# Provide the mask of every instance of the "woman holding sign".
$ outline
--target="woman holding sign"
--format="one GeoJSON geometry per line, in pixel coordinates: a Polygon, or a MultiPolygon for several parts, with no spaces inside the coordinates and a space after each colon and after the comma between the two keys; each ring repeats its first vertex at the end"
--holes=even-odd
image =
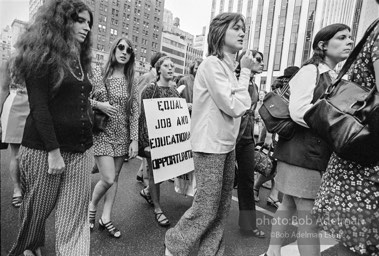
{"type": "MultiPolygon", "coordinates": [[[[180,97],[180,96],[177,90],[170,86],[174,73],[174,65],[172,61],[167,55],[159,59],[155,65],[156,70],[158,77],[157,82],[149,84],[142,93],[141,101],[141,113],[139,121],[139,156],[147,158],[149,177],[149,184],[148,188],[154,208],[155,219],[160,226],[169,226],[170,222],[164,214],[161,208],[159,200],[160,200],[160,184],[155,184],[151,159],[150,150],[151,150],[150,146],[145,113],[145,109],[143,103],[143,99],[145,99],[175,97],[180,97]]],[[[142,190],[140,194],[149,202],[149,198],[146,191],[142,190]]]]}
{"type": "Polygon", "coordinates": [[[100,228],[107,230],[110,236],[117,238],[121,237],[121,232],[112,224],[111,217],[111,213],[118,185],[118,177],[122,167],[124,159],[128,156],[130,158],[136,157],[138,152],[138,89],[135,83],[134,78],[135,56],[132,43],[128,38],[123,36],[114,41],[111,47],[109,58],[102,73],[99,67],[95,69],[93,81],[93,100],[90,101],[94,109],[98,109],[106,114],[110,117],[104,132],[100,132],[94,135],[94,148],[95,160],[101,174],[101,179],[96,185],[93,192],[91,202],[89,206],[89,219],[91,231],[94,227],[95,223],[96,208],[99,201],[104,195],[104,207],[99,223],[100,228]]]}
{"type": "Polygon", "coordinates": [[[167,231],[165,238],[166,255],[188,255],[195,243],[200,241],[199,255],[224,255],[224,225],[230,208],[234,177],[235,155],[234,151],[240,124],[240,118],[251,106],[251,101],[248,89],[251,70],[254,64],[253,56],[250,50],[242,58],[239,82],[234,73],[236,66],[235,55],[243,46],[243,39],[245,35],[245,23],[242,15],[235,13],[222,13],[215,17],[210,24],[208,39],[208,56],[199,66],[194,84],[193,106],[191,124],[191,142],[193,153],[197,186],[197,191],[194,198],[192,207],[186,211],[175,227],[167,231]]]}

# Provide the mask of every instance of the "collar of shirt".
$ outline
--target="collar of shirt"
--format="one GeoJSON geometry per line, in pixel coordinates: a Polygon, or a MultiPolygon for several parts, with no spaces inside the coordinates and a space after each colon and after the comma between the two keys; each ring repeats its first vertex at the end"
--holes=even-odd
{"type": "Polygon", "coordinates": [[[330,76],[333,81],[337,78],[338,74],[332,69],[327,65],[323,63],[320,63],[319,66],[319,71],[320,75],[326,72],[328,72],[330,76]]]}
{"type": "Polygon", "coordinates": [[[224,58],[223,60],[227,65],[230,69],[230,70],[234,72],[238,65],[237,61],[235,61],[235,54],[228,53],[224,52],[224,58]]]}

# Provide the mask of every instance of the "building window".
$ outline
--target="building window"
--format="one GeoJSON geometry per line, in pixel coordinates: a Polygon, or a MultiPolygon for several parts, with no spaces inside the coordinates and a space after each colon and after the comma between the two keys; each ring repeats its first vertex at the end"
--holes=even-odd
{"type": "Polygon", "coordinates": [[[298,35],[300,17],[302,4],[302,0],[296,0],[295,5],[292,24],[289,48],[289,53],[288,57],[287,66],[293,66],[294,64],[296,51],[298,35]]]}
{"type": "Polygon", "coordinates": [[[281,7],[281,9],[279,17],[279,25],[277,35],[277,39],[275,48],[274,63],[274,71],[280,71],[282,53],[285,30],[286,17],[287,15],[288,0],[282,0],[281,7]]]}
{"type": "Polygon", "coordinates": [[[314,21],[315,17],[315,13],[317,4],[317,0],[310,0],[309,5],[308,13],[307,28],[306,26],[305,40],[303,53],[302,62],[303,63],[309,58],[311,50],[311,44],[313,33],[314,21]]]}
{"type": "Polygon", "coordinates": [[[113,18],[111,20],[112,25],[118,25],[118,20],[113,18]]]}

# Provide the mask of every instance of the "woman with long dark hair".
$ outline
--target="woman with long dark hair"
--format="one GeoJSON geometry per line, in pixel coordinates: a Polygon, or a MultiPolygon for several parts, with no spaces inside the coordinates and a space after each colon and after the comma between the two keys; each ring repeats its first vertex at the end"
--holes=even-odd
{"type": "Polygon", "coordinates": [[[16,75],[25,79],[30,105],[30,113],[26,121],[20,154],[20,169],[24,200],[20,210],[21,224],[17,239],[8,255],[40,255],[45,242],[45,223],[52,210],[56,207],[55,225],[56,229],[56,255],[89,255],[90,239],[88,220],[88,208],[90,188],[90,172],[93,166],[92,135],[92,125],[89,114],[90,110],[89,95],[92,87],[86,74],[90,72],[91,52],[91,30],[93,18],[90,8],[79,0],[50,0],[38,9],[34,21],[20,37],[16,45],[17,53],[14,64],[17,68],[16,75]]]}
{"type": "Polygon", "coordinates": [[[291,117],[298,125],[294,135],[291,139],[287,140],[280,137],[274,151],[274,156],[277,160],[277,174],[275,178],[275,185],[278,190],[283,193],[283,199],[274,216],[275,221],[272,226],[270,244],[266,256],[281,256],[280,252],[287,226],[292,223],[293,217],[297,215],[298,227],[297,241],[300,255],[305,256],[320,256],[320,243],[316,221],[311,212],[315,198],[320,187],[322,174],[325,170],[331,154],[331,149],[327,143],[309,129],[303,118],[305,113],[324,92],[328,86],[336,76],[334,69],[337,64],[347,58],[352,48],[350,29],[346,24],[333,24],[323,28],[316,34],[312,46],[314,52],[312,57],[306,61],[289,83],[290,87],[289,109],[291,117]]]}
{"type": "Polygon", "coordinates": [[[99,220],[100,228],[107,230],[110,236],[117,238],[121,237],[121,232],[114,226],[111,220],[111,213],[118,186],[118,179],[125,157],[133,158],[137,156],[138,150],[138,89],[134,79],[135,57],[132,43],[127,37],[123,36],[115,40],[111,46],[108,60],[105,66],[103,73],[99,66],[94,70],[93,87],[93,98],[91,101],[93,107],[105,113],[110,117],[104,131],[94,135],[94,148],[95,160],[101,174],[101,179],[95,186],[89,208],[89,219],[91,231],[94,228],[95,222],[96,209],[99,201],[105,194],[102,216],[99,220]]]}

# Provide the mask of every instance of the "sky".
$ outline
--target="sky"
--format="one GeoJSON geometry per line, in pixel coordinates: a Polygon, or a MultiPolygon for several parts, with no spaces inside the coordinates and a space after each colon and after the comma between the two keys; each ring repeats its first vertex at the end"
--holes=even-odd
{"type": "MultiPolygon", "coordinates": [[[[181,29],[194,35],[201,34],[203,26],[208,26],[210,22],[211,4],[212,0],[165,0],[165,8],[171,11],[174,17],[180,17],[180,27],[181,29]]],[[[7,25],[11,25],[14,19],[18,19],[26,22],[29,18],[28,11],[29,5],[28,7],[29,0],[0,0],[0,28],[3,28],[7,25]]]]}

